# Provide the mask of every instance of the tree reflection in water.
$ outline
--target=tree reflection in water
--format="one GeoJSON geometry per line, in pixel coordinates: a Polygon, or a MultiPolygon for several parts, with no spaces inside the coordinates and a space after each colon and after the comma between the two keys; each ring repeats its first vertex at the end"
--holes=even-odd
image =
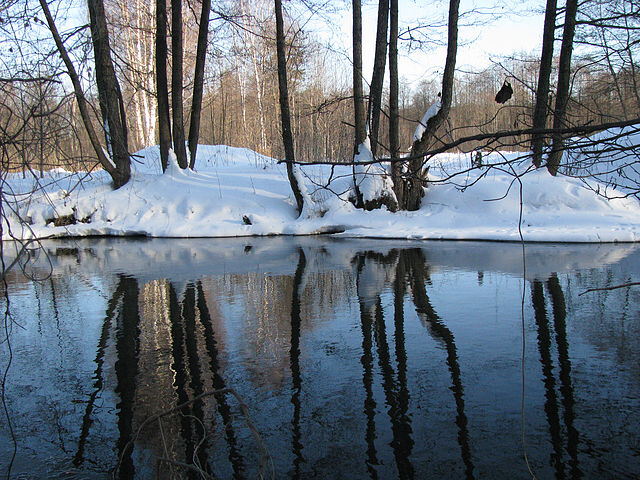
{"type": "Polygon", "coordinates": [[[570,474],[565,473],[563,438],[563,429],[561,424],[556,391],[556,382],[552,357],[553,345],[550,324],[545,303],[543,282],[533,279],[532,286],[532,302],[538,334],[538,345],[545,389],[545,409],[553,448],[553,452],[550,459],[556,473],[556,478],[561,479],[565,478],[578,479],[583,477],[578,460],[578,445],[579,435],[574,425],[574,398],[571,377],[571,364],[569,354],[566,327],[566,306],[563,292],[556,274],[552,274],[546,282],[547,290],[551,298],[556,345],[558,355],[561,402],[564,409],[564,421],[566,440],[566,451],[569,457],[570,474]]]}
{"type": "MultiPolygon", "coordinates": [[[[480,478],[490,475],[487,445],[501,445],[511,453],[496,453],[496,461],[519,462],[518,436],[490,423],[512,419],[519,411],[503,413],[498,405],[487,407],[483,368],[504,358],[471,351],[466,324],[482,324],[475,311],[452,308],[438,283],[443,277],[427,259],[424,248],[355,249],[332,265],[330,249],[299,246],[287,252],[282,267],[273,271],[256,267],[242,272],[160,279],[116,273],[98,317],[84,386],[67,398],[83,398],[76,409],[77,427],[67,436],[62,428],[57,433],[71,447],[58,453],[80,472],[99,470],[98,464],[117,466],[116,478],[253,478],[262,474],[276,478],[420,478],[447,473],[457,478],[480,478]],[[240,394],[254,421],[249,427],[244,418],[245,406],[227,392],[230,387],[240,394]],[[260,451],[261,441],[268,447],[274,471],[266,467],[260,451]],[[145,420],[162,412],[170,413],[139,431],[145,420]],[[477,366],[474,355],[483,355],[484,366],[477,366]],[[493,438],[504,434],[512,444],[493,438]],[[460,323],[460,310],[470,318],[460,323]]],[[[527,370],[529,402],[540,409],[530,415],[535,468],[558,479],[588,477],[589,466],[599,463],[593,434],[583,428],[586,419],[576,404],[580,394],[573,343],[569,328],[571,292],[563,288],[558,274],[550,273],[530,281],[531,316],[527,321],[537,350],[527,370]]],[[[59,278],[54,276],[33,301],[38,314],[37,333],[46,328],[43,294],[50,298],[50,314],[56,329],[50,340],[62,351],[69,348],[64,332],[70,322],[59,278]]],[[[481,263],[465,270],[466,287],[485,291],[495,288],[497,274],[481,263]]],[[[515,368],[497,371],[518,377],[517,349],[504,349],[515,368]]],[[[242,259],[260,254],[260,249],[242,244],[242,259]]],[[[626,295],[625,311],[637,305],[626,295]]],[[[508,324],[495,324],[496,329],[510,328],[508,324]]],[[[633,434],[635,426],[622,427],[633,434]]]]}

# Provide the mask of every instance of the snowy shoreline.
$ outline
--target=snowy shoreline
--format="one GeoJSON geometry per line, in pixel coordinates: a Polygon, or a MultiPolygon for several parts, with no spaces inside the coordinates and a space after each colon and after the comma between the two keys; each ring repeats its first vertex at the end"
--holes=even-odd
{"type": "MultiPolygon", "coordinates": [[[[640,202],[632,197],[607,200],[593,191],[599,188],[569,177],[552,177],[543,169],[530,171],[524,163],[515,166],[521,169],[522,193],[514,175],[498,169],[474,169],[448,183],[437,183],[449,171],[460,171],[469,167],[468,155],[444,154],[437,157],[429,171],[432,180],[419,211],[413,212],[364,211],[355,208],[347,199],[352,182],[351,167],[335,167],[330,185],[325,185],[331,173],[328,166],[304,166],[302,170],[306,189],[311,200],[298,219],[284,167],[275,160],[245,149],[223,146],[200,146],[195,171],[183,171],[173,165],[162,175],[157,146],[137,153],[144,160],[135,162],[131,182],[116,191],[110,189],[108,176],[102,170],[91,174],[79,185],[80,175],[59,170],[45,172],[45,179],[23,178],[18,174],[7,175],[6,182],[15,198],[24,199],[10,205],[28,225],[21,225],[16,215],[5,208],[9,221],[4,226],[4,239],[41,237],[136,236],[174,238],[203,238],[290,235],[328,235],[348,238],[519,242],[520,198],[522,194],[522,234],[526,243],[627,243],[640,241],[640,202]],[[53,220],[67,217],[67,225],[53,226],[53,220]],[[31,196],[25,194],[36,189],[31,196]]],[[[517,155],[501,152],[501,158],[517,155]]]]}

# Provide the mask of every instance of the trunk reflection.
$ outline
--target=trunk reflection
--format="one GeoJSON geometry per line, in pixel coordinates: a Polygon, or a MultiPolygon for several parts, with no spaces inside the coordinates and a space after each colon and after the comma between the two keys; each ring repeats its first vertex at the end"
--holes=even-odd
{"type": "MultiPolygon", "coordinates": [[[[520,377],[524,373],[527,452],[538,478],[579,479],[596,473],[603,478],[627,478],[640,469],[633,442],[639,433],[636,423],[625,421],[638,413],[637,346],[621,337],[634,332],[639,297],[632,291],[614,291],[577,298],[583,286],[604,280],[614,285],[621,275],[610,270],[584,269],[578,274],[545,270],[550,249],[539,245],[541,261],[527,282],[524,331],[519,319],[522,278],[509,269],[501,246],[480,259],[484,245],[374,245],[354,241],[316,244],[314,239],[266,241],[250,240],[223,242],[224,248],[204,250],[204,261],[194,261],[202,250],[163,251],[188,265],[164,276],[138,268],[135,274],[104,268],[101,255],[81,248],[73,258],[59,257],[66,270],[42,284],[11,287],[28,291],[15,302],[25,308],[23,336],[16,330],[20,374],[7,377],[17,393],[8,396],[23,443],[56,459],[55,467],[35,468],[34,477],[70,470],[83,477],[146,478],[400,478],[525,478],[528,473],[522,461],[520,377]],[[97,273],[79,278],[74,272],[85,262],[97,262],[97,273]],[[35,416],[41,420],[41,433],[19,423],[35,416]],[[521,357],[521,340],[535,347],[521,357]],[[598,335],[611,334],[610,344],[598,335]]],[[[616,251],[580,249],[578,259],[585,262],[591,251],[614,258],[616,251]]],[[[113,248],[107,252],[122,265],[130,258],[113,248]]],[[[562,263],[574,266],[570,250],[562,263]]]]}

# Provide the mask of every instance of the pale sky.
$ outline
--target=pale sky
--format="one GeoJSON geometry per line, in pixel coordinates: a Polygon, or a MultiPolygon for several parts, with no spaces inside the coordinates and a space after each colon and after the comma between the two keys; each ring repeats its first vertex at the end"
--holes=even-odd
{"type": "MultiPolygon", "coordinates": [[[[459,44],[457,58],[457,68],[461,70],[479,70],[490,65],[490,59],[499,60],[503,56],[521,52],[528,52],[536,54],[540,51],[543,25],[543,0],[526,0],[522,2],[510,2],[510,6],[500,7],[500,1],[476,0],[461,0],[460,14],[474,8],[501,13],[501,17],[489,24],[478,26],[464,25],[472,20],[466,15],[461,18],[459,28],[459,44]]],[[[399,67],[400,75],[413,84],[417,84],[421,79],[429,79],[442,70],[446,52],[444,47],[428,47],[422,51],[414,51],[408,56],[405,51],[400,51],[399,67]]],[[[447,18],[448,2],[435,0],[400,0],[400,28],[428,16],[431,20],[447,18]]],[[[374,53],[377,13],[377,2],[370,1],[363,5],[363,49],[365,77],[370,79],[374,53]]],[[[343,50],[351,57],[351,38],[352,20],[350,6],[351,2],[345,2],[345,9],[335,22],[332,41],[340,43],[343,50]]],[[[491,18],[488,14],[479,17],[488,23],[491,18]]],[[[442,38],[446,40],[446,30],[441,28],[442,38]]]]}

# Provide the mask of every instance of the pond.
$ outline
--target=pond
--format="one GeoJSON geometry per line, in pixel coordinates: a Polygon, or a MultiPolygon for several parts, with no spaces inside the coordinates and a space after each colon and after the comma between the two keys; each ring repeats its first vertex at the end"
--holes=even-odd
{"type": "Polygon", "coordinates": [[[640,245],[526,245],[508,243],[375,241],[324,237],[277,237],[220,239],[95,239],[47,241],[22,267],[8,274],[8,297],[2,297],[5,333],[0,347],[5,409],[0,422],[0,475],[9,478],[325,478],[334,479],[485,478],[489,479],[638,478],[640,471],[640,287],[587,291],[640,281],[640,245]]]}

